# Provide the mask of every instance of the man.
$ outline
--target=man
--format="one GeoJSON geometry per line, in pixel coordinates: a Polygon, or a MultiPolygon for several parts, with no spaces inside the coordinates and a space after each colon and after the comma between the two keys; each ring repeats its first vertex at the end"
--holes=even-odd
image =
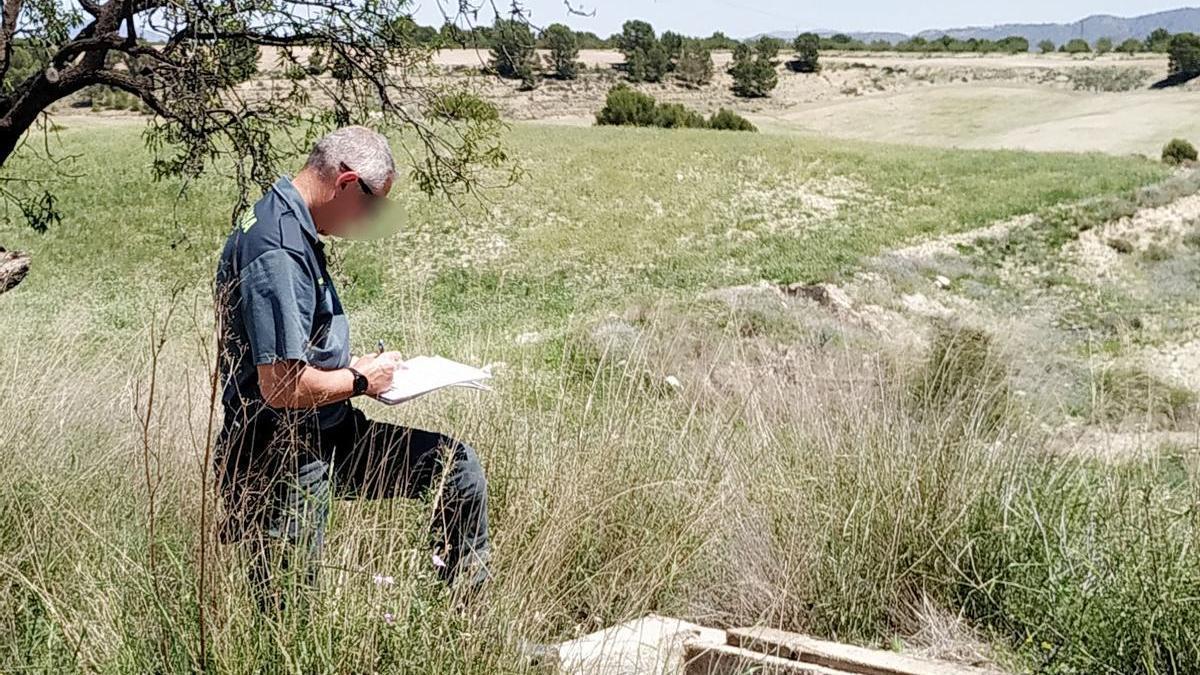
{"type": "Polygon", "coordinates": [[[306,581],[312,582],[323,544],[330,500],[342,497],[373,498],[416,497],[435,489],[432,563],[447,582],[463,579],[472,587],[486,579],[488,552],[486,480],[474,449],[440,434],[372,421],[349,402],[354,397],[376,395],[388,389],[398,368],[398,353],[388,352],[351,358],[349,325],[327,267],[322,236],[352,236],[389,194],[395,174],[394,161],[385,137],[364,127],[346,127],[321,138],[296,178],[281,177],[232,230],[221,255],[215,283],[223,327],[221,340],[224,420],[214,466],[226,510],[220,540],[248,542],[253,555],[252,580],[264,606],[280,602],[271,582],[281,569],[299,569],[306,581]]]}

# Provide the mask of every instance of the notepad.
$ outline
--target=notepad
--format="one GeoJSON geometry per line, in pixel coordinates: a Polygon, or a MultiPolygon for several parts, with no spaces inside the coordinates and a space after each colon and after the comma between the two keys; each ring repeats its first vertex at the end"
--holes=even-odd
{"type": "Polygon", "coordinates": [[[448,387],[462,387],[490,391],[484,381],[492,377],[487,371],[437,356],[418,356],[403,362],[404,367],[396,370],[391,388],[377,396],[378,400],[390,406],[409,401],[434,391],[448,387]]]}

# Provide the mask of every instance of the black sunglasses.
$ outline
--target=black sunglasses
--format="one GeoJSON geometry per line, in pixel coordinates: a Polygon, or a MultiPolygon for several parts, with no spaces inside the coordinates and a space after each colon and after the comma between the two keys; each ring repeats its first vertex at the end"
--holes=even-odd
{"type": "Polygon", "coordinates": [[[344,163],[340,163],[341,169],[345,172],[355,172],[357,182],[361,190],[367,195],[372,197],[376,196],[374,192],[366,182],[359,176],[357,172],[352,169],[344,163]]]}

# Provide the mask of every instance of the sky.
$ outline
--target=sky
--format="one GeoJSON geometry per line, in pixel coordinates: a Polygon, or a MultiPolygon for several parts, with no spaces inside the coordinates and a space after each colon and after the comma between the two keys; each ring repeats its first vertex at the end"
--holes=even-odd
{"type": "MultiPolygon", "coordinates": [[[[1180,1],[1142,0],[860,0],[799,0],[570,0],[571,6],[595,16],[578,16],[568,11],[563,0],[519,0],[535,27],[559,22],[603,36],[618,32],[623,21],[633,18],[649,21],[657,31],[670,30],[688,35],[708,35],[718,30],[738,39],[769,31],[819,29],[913,33],[926,29],[1016,23],[1072,22],[1093,14],[1134,16],[1181,7],[1180,1]]],[[[452,13],[460,0],[413,0],[419,23],[441,25],[444,7],[452,13]]],[[[492,2],[506,12],[512,0],[465,0],[474,6],[485,5],[476,23],[492,23],[492,2]]]]}

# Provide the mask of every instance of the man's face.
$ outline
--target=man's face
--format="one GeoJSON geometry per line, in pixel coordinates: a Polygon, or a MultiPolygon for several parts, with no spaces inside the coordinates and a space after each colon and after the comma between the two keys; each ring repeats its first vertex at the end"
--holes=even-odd
{"type": "Polygon", "coordinates": [[[326,205],[324,214],[327,225],[326,230],[328,234],[343,237],[353,236],[358,233],[385,202],[386,198],[392,187],[393,180],[390,176],[383,185],[375,186],[369,184],[352,168],[343,164],[335,180],[333,197],[326,205]]]}

